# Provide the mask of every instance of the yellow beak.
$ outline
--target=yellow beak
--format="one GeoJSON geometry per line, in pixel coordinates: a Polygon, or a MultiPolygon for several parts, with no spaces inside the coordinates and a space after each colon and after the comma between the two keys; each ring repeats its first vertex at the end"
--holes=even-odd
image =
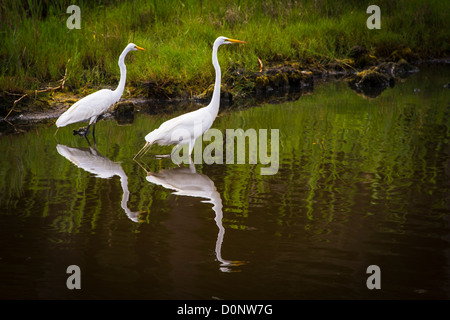
{"type": "Polygon", "coordinates": [[[236,43],[247,43],[247,42],[239,40],[238,40],[227,38],[227,42],[228,41],[236,43]]]}
{"type": "Polygon", "coordinates": [[[137,46],[136,45],[136,49],[144,51],[145,51],[147,50],[141,47],[137,46]]]}

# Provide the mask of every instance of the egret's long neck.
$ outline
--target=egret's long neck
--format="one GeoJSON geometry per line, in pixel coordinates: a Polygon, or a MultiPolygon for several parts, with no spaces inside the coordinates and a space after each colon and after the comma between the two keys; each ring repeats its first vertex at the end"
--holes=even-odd
{"type": "Polygon", "coordinates": [[[124,50],[120,56],[119,59],[118,63],[120,68],[120,79],[119,84],[115,91],[114,91],[117,96],[117,101],[122,95],[124,90],[126,79],[126,67],[124,61],[126,56],[128,52],[127,50],[124,50]]]}
{"type": "Polygon", "coordinates": [[[217,56],[218,48],[220,46],[214,45],[213,49],[212,58],[213,65],[215,69],[215,73],[216,73],[214,89],[212,99],[210,103],[209,107],[214,115],[214,118],[217,114],[219,109],[220,100],[221,84],[221,71],[217,56]]]}

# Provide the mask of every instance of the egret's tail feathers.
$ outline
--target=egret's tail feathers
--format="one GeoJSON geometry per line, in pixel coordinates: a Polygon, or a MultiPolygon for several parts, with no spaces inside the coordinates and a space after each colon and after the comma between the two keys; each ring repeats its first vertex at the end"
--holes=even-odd
{"type": "Polygon", "coordinates": [[[67,112],[65,112],[59,117],[55,123],[57,127],[63,127],[71,123],[73,123],[73,121],[70,121],[70,119],[67,114],[67,112]]]}
{"type": "Polygon", "coordinates": [[[61,119],[61,118],[62,117],[58,118],[56,122],[55,123],[55,124],[58,128],[63,126],[61,119]]]}

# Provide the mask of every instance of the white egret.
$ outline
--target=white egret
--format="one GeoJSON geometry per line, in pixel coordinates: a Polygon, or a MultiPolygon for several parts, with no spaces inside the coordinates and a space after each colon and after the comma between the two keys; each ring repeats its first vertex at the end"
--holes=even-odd
{"type": "Polygon", "coordinates": [[[78,122],[89,121],[89,124],[87,128],[79,131],[74,130],[74,134],[84,135],[86,137],[89,132],[89,128],[93,123],[93,136],[95,140],[95,125],[99,116],[106,112],[109,108],[120,100],[125,86],[126,78],[126,67],[124,61],[129,51],[146,50],[130,42],[119,56],[118,64],[120,68],[120,79],[118,87],[115,90],[105,89],[100,90],[85,97],[75,103],[58,118],[56,122],[57,127],[63,127],[69,124],[78,122]]]}
{"type": "Polygon", "coordinates": [[[247,42],[228,38],[221,36],[216,39],[213,46],[212,55],[212,61],[216,74],[213,96],[209,105],[199,109],[179,116],[162,123],[159,128],[154,130],[145,136],[146,143],[142,149],[135,155],[134,159],[139,155],[143,156],[148,151],[152,144],[156,143],[160,145],[171,145],[176,144],[176,148],[173,150],[172,155],[182,145],[189,144],[189,155],[191,155],[196,139],[209,129],[212,125],[218,113],[220,102],[221,80],[221,71],[217,56],[218,47],[223,44],[242,43],[247,42]]]}

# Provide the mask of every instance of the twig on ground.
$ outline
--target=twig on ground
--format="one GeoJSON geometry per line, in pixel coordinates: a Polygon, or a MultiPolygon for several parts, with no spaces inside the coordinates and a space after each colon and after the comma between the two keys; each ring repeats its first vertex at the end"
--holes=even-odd
{"type": "MultiPolygon", "coordinates": [[[[34,91],[35,96],[35,100],[37,98],[37,94],[40,93],[49,91],[53,91],[59,89],[64,89],[67,73],[67,69],[66,67],[64,77],[56,82],[61,82],[61,84],[55,87],[52,87],[34,91]]],[[[6,120],[13,110],[17,103],[21,101],[24,98],[28,96],[30,92],[21,96],[19,99],[15,100],[12,107],[8,113],[5,117],[4,120],[6,120]]],[[[18,94],[10,94],[13,95],[20,95],[18,94]]]]}
{"type": "Polygon", "coordinates": [[[260,58],[258,58],[258,61],[260,65],[260,69],[259,72],[263,72],[262,71],[264,67],[263,66],[262,60],[261,62],[260,58]]]}

